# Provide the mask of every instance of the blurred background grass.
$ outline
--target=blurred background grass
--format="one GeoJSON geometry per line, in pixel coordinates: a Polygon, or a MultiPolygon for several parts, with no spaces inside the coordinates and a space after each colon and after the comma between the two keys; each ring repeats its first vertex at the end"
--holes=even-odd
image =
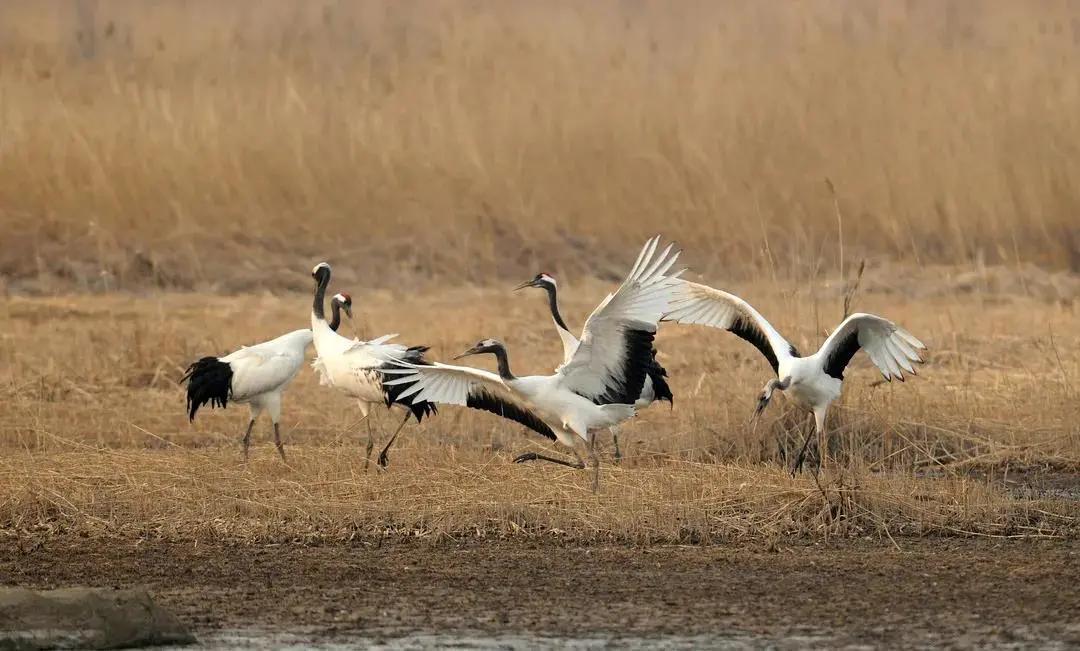
{"type": "Polygon", "coordinates": [[[662,231],[692,248],[694,268],[719,283],[760,273],[804,281],[838,272],[840,229],[848,260],[866,257],[874,264],[1037,265],[1049,270],[1080,270],[1080,4],[1066,1],[742,2],[265,1],[9,0],[0,5],[0,291],[27,293],[149,288],[229,292],[307,288],[306,269],[318,258],[336,262],[354,288],[499,281],[544,269],[610,279],[646,235],[662,231]]]}

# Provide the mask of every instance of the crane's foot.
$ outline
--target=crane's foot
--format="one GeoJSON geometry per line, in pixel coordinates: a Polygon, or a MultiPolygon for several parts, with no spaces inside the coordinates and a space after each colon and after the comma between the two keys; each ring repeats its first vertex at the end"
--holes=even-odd
{"type": "Polygon", "coordinates": [[[383,450],[379,455],[377,460],[377,464],[379,468],[384,470],[388,465],[388,455],[387,450],[383,450]]]}
{"type": "Polygon", "coordinates": [[[274,439],[276,448],[283,462],[286,462],[286,458],[283,443],[281,439],[278,424],[274,422],[274,439]]]}

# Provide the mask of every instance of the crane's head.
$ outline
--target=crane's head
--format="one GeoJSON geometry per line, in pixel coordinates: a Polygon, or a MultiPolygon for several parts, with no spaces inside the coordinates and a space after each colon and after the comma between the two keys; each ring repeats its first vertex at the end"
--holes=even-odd
{"type": "Polygon", "coordinates": [[[791,380],[790,376],[781,381],[775,378],[768,381],[763,389],[762,393],[759,395],[757,404],[753,414],[751,420],[755,419],[767,408],[775,390],[785,390],[790,386],[791,380]]]}
{"type": "Polygon", "coordinates": [[[350,295],[346,292],[342,292],[333,296],[332,300],[332,304],[338,304],[340,307],[351,320],[352,316],[352,300],[350,295]]]}
{"type": "Polygon", "coordinates": [[[328,282],[331,274],[331,268],[329,264],[325,262],[321,262],[312,269],[311,276],[318,282],[316,283],[328,282]]]}
{"type": "Polygon", "coordinates": [[[456,360],[468,356],[489,353],[494,353],[504,349],[503,344],[495,339],[486,339],[479,342],[475,345],[454,358],[456,360]]]}
{"type": "Polygon", "coordinates": [[[532,279],[521,284],[515,287],[514,291],[529,287],[545,289],[547,292],[555,289],[557,284],[555,278],[551,275],[547,273],[541,272],[532,279]]]}

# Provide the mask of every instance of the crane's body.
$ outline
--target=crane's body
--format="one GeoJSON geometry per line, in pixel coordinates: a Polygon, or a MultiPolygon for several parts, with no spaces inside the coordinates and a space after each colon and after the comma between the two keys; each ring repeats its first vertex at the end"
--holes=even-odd
{"type": "MultiPolygon", "coordinates": [[[[541,272],[532,279],[518,286],[515,291],[528,287],[543,289],[547,295],[551,318],[563,348],[563,366],[571,361],[580,345],[580,340],[572,333],[562,317],[558,302],[558,283],[551,274],[541,272]]],[[[656,350],[654,346],[651,351],[651,358],[646,368],[646,375],[641,392],[634,403],[635,409],[644,409],[656,401],[665,400],[673,405],[673,395],[666,379],[667,371],[656,361],[656,350]]],[[[611,430],[614,446],[614,456],[617,463],[622,457],[619,442],[617,426],[611,426],[611,430]]],[[[560,370],[561,364],[556,370],[560,370]]]]}
{"type": "Polygon", "coordinates": [[[583,443],[590,443],[593,430],[612,427],[632,417],[635,411],[632,405],[618,404],[599,405],[567,388],[561,375],[529,376],[503,381],[508,389],[517,393],[534,408],[538,415],[549,424],[560,442],[572,448],[576,447],[575,435],[583,443]]]}
{"type": "MultiPolygon", "coordinates": [[[[727,330],[754,345],[771,365],[776,376],[766,384],[759,398],[755,416],[765,409],[775,390],[784,391],[795,404],[813,413],[816,434],[823,435],[828,406],[840,397],[845,368],[857,351],[864,350],[886,381],[904,380],[904,373],[917,374],[913,364],[922,362],[919,352],[926,346],[912,335],[892,322],[876,315],[858,313],[848,316],[830,335],[816,353],[804,357],[751,305],[735,295],[697,283],[679,281],[681,285],[670,311],[663,320],[687,324],[697,324],[727,330]]],[[[810,438],[808,434],[794,465],[793,472],[800,470],[810,438]]]]}
{"type": "Polygon", "coordinates": [[[660,318],[667,311],[678,274],[666,275],[678,257],[670,245],[656,256],[659,237],[647,241],[625,281],[597,307],[587,321],[582,338],[553,375],[516,377],[511,371],[505,346],[493,338],[482,341],[460,356],[493,353],[498,360],[499,374],[472,368],[435,363],[422,366],[401,359],[398,369],[389,369],[386,374],[402,376],[386,383],[393,386],[412,384],[401,396],[416,400],[457,405],[486,410],[523,424],[546,437],[570,447],[577,459],[577,464],[532,453],[519,456],[515,461],[544,460],[584,469],[585,463],[577,447],[586,442],[595,465],[592,430],[613,427],[633,416],[653,357],[652,341],[660,318]]]}
{"type": "MultiPolygon", "coordinates": [[[[514,291],[529,287],[544,289],[548,297],[552,321],[563,347],[563,364],[570,363],[581,342],[567,326],[559,309],[557,293],[557,282],[551,274],[541,273],[531,280],[521,284],[514,291]]],[[[641,393],[635,403],[635,408],[642,409],[659,400],[673,401],[673,396],[666,380],[667,372],[655,359],[656,351],[653,347],[651,363],[647,367],[645,380],[641,393]]]]}
{"type": "MultiPolygon", "coordinates": [[[[245,347],[222,357],[205,357],[192,364],[181,381],[188,380],[187,401],[189,420],[193,421],[199,408],[206,404],[226,408],[229,401],[249,405],[251,417],[243,439],[245,459],[250,445],[250,435],[255,422],[263,411],[267,412],[273,425],[276,448],[284,461],[284,447],[281,441],[279,428],[282,394],[303,366],[307,349],[313,342],[313,330],[300,328],[269,341],[245,347]]],[[[340,323],[340,310],[351,311],[351,298],[346,294],[338,294],[332,299],[333,319],[332,323],[320,322],[323,327],[336,330],[340,323]]]]}
{"type": "Polygon", "coordinates": [[[367,453],[369,459],[373,444],[373,437],[369,417],[373,408],[380,406],[405,408],[406,414],[404,419],[379,455],[378,463],[382,468],[388,464],[388,451],[411,414],[419,424],[424,416],[436,413],[436,406],[428,402],[402,402],[399,398],[404,388],[387,386],[383,371],[397,359],[419,365],[426,364],[424,353],[428,350],[426,346],[408,347],[388,342],[397,335],[386,335],[370,341],[345,338],[327,325],[323,315],[323,301],[331,275],[331,267],[323,261],[312,270],[315,286],[311,317],[313,340],[317,355],[312,365],[323,385],[330,386],[357,400],[362,416],[368,423],[368,436],[367,453]]]}

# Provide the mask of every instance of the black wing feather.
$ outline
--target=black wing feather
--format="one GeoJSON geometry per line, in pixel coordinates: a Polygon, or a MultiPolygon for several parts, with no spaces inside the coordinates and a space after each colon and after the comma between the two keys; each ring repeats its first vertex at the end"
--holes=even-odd
{"type": "Polygon", "coordinates": [[[654,401],[658,401],[665,400],[673,404],[673,395],[669,386],[666,380],[667,372],[656,360],[656,349],[653,347],[651,364],[647,369],[647,374],[652,383],[654,395],[654,401]]]}
{"type": "MultiPolygon", "coordinates": [[[[729,331],[751,344],[760,351],[767,360],[775,373],[779,374],[779,364],[776,355],[765,334],[752,318],[740,314],[734,320],[729,331]]],[[[789,344],[789,354],[794,357],[799,357],[799,353],[793,345],[789,344]]]]}
{"type": "Polygon", "coordinates": [[[633,404],[640,397],[648,371],[655,363],[655,354],[653,344],[655,332],[641,329],[627,329],[624,334],[624,353],[621,368],[611,379],[606,392],[598,396],[590,397],[595,404],[633,404]]]}
{"type": "Polygon", "coordinates": [[[225,408],[231,395],[231,382],[233,375],[233,371],[230,365],[215,357],[204,357],[189,366],[180,382],[188,381],[187,390],[187,406],[189,421],[193,421],[199,408],[208,403],[213,407],[218,406],[225,408]]]}
{"type": "MultiPolygon", "coordinates": [[[[410,410],[418,423],[422,421],[422,417],[437,414],[437,407],[435,403],[423,400],[413,402],[408,398],[402,398],[401,394],[414,383],[407,383],[388,385],[383,381],[383,389],[387,407],[397,404],[404,406],[410,410]]],[[[414,365],[427,366],[432,365],[426,359],[424,355],[430,348],[426,346],[415,346],[407,349],[401,356],[402,360],[414,365]]],[[[397,368],[405,368],[391,362],[378,367],[382,370],[397,368]]],[[[381,374],[384,381],[388,378],[387,374],[381,374]]]]}
{"type": "Polygon", "coordinates": [[[486,411],[519,423],[553,441],[557,440],[556,436],[550,427],[533,413],[512,402],[507,401],[482,387],[478,387],[470,391],[466,404],[467,407],[486,411]]]}
{"type": "Polygon", "coordinates": [[[824,364],[824,372],[835,379],[843,380],[846,367],[852,358],[861,348],[858,339],[858,328],[854,328],[834,345],[824,364]]]}

